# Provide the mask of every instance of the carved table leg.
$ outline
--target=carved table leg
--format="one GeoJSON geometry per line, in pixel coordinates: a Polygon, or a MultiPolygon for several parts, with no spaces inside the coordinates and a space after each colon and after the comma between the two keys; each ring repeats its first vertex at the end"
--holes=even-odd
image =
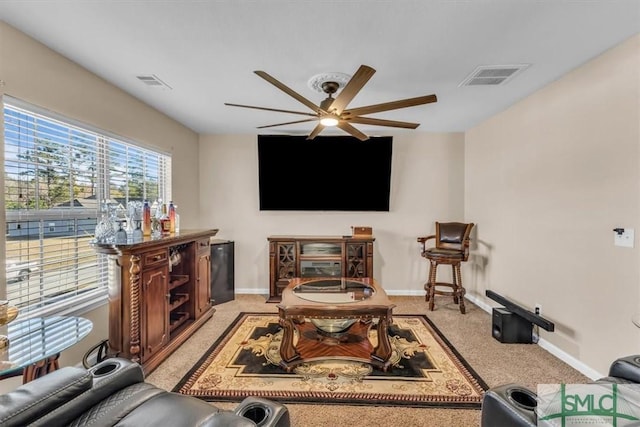
{"type": "Polygon", "coordinates": [[[33,364],[28,366],[23,369],[23,383],[26,383],[35,379],[43,376],[60,368],[58,360],[59,356],[59,353],[39,361],[33,364]]]}
{"type": "Polygon", "coordinates": [[[283,336],[280,348],[280,355],[282,360],[282,364],[285,369],[290,370],[288,364],[293,361],[299,358],[300,356],[297,352],[294,346],[294,330],[295,328],[293,319],[287,318],[280,318],[280,324],[283,329],[283,336]]]}
{"type": "Polygon", "coordinates": [[[378,344],[372,354],[372,360],[380,363],[383,371],[387,371],[392,350],[388,332],[388,328],[390,323],[390,315],[388,314],[380,317],[377,326],[378,344]]]}

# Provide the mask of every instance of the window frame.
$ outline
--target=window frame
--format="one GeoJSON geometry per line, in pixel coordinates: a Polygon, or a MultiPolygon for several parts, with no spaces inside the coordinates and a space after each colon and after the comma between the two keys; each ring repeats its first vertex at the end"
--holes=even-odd
{"type": "MultiPolygon", "coordinates": [[[[10,229],[10,224],[15,223],[18,229],[33,221],[40,221],[38,239],[41,246],[46,240],[45,232],[53,223],[54,233],[69,233],[69,228],[74,227],[72,237],[76,243],[82,236],[78,234],[78,219],[98,219],[100,200],[110,199],[112,186],[117,184],[108,158],[115,155],[119,160],[123,154],[116,151],[124,149],[126,153],[123,170],[120,162],[120,172],[125,181],[125,201],[138,199],[133,197],[129,200],[129,189],[132,165],[128,164],[130,151],[143,159],[143,163],[157,157],[157,162],[152,165],[157,173],[156,192],[159,199],[171,200],[172,157],[170,153],[156,147],[152,147],[78,121],[7,95],[0,95],[0,111],[2,111],[2,121],[0,125],[0,135],[2,140],[3,172],[2,181],[5,187],[1,197],[5,207],[0,215],[5,225],[6,232],[2,247],[3,258],[7,259],[10,252],[7,245],[10,229]],[[66,209],[60,207],[40,209],[7,209],[6,196],[9,190],[5,181],[7,173],[7,149],[6,118],[5,111],[7,107],[13,110],[21,110],[30,116],[37,117],[45,121],[54,121],[61,125],[97,137],[91,152],[96,165],[96,184],[93,190],[97,199],[95,209],[76,208],[74,203],[70,203],[66,209]],[[72,225],[62,221],[74,221],[72,225]]],[[[48,303],[42,296],[33,303],[29,302],[20,312],[21,319],[39,316],[60,315],[78,315],[104,305],[108,298],[108,267],[107,256],[95,253],[95,263],[90,263],[89,268],[93,266],[97,269],[93,274],[97,277],[96,288],[82,293],[78,256],[83,254],[76,250],[75,255],[76,264],[69,270],[76,278],[68,280],[69,288],[62,292],[73,292],[74,295],[63,297],[58,302],[48,303]]],[[[20,286],[21,280],[17,285],[8,282],[6,268],[3,282],[0,286],[0,299],[8,299],[8,293],[12,286],[20,286]]],[[[146,198],[148,185],[153,185],[154,176],[147,174],[148,170],[143,164],[142,197],[146,198]]],[[[72,150],[75,141],[70,136],[62,145],[72,150]]],[[[27,283],[26,288],[29,299],[33,288],[27,283]]],[[[61,171],[65,174],[73,168],[71,164],[61,171]]],[[[75,201],[72,189],[68,194],[71,202],[75,201]]],[[[38,259],[42,263],[44,258],[38,259]]]]}

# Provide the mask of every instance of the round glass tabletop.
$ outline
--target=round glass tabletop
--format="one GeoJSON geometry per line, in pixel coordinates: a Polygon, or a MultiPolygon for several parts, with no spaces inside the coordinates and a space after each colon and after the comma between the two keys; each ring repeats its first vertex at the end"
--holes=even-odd
{"type": "Polygon", "coordinates": [[[319,279],[315,280],[309,280],[294,287],[293,292],[299,298],[314,302],[333,304],[341,304],[353,303],[366,300],[374,294],[374,289],[370,286],[364,283],[358,281],[346,279],[319,279]]]}
{"type": "Polygon", "coordinates": [[[54,316],[50,317],[34,318],[13,322],[6,326],[8,332],[9,346],[0,350],[0,376],[5,376],[11,372],[18,371],[27,366],[56,355],[80,341],[92,330],[92,322],[85,318],[69,316],[54,316]]]}

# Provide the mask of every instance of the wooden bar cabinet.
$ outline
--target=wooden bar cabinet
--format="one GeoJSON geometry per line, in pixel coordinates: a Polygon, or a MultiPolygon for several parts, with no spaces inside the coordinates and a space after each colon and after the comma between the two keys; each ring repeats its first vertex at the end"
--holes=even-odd
{"type": "Polygon", "coordinates": [[[107,255],[108,270],[109,316],[109,346],[111,355],[118,355],[140,363],[148,374],[211,317],[214,311],[211,304],[210,271],[210,238],[217,234],[217,229],[186,230],[179,233],[153,239],[147,236],[140,242],[121,244],[93,244],[94,249],[99,253],[107,255]]]}

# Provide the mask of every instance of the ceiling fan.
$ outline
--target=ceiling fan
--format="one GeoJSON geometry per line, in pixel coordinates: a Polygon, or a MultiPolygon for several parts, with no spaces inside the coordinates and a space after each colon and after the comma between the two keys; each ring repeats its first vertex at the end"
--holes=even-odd
{"type": "Polygon", "coordinates": [[[307,119],[263,126],[259,126],[258,129],[315,121],[319,121],[307,139],[313,139],[327,127],[335,126],[339,128],[360,140],[367,140],[368,136],[357,129],[351,124],[360,124],[413,129],[417,128],[420,124],[414,123],[366,117],[364,115],[436,102],[437,98],[435,94],[360,107],[347,109],[348,105],[375,73],[375,69],[362,64],[337,96],[333,99],[333,94],[337,92],[341,85],[337,82],[327,80],[321,84],[322,90],[329,96],[318,105],[312,102],[263,71],[253,71],[259,76],[311,109],[313,113],[237,104],[225,103],[225,105],[230,106],[303,115],[312,117],[307,119]]]}

